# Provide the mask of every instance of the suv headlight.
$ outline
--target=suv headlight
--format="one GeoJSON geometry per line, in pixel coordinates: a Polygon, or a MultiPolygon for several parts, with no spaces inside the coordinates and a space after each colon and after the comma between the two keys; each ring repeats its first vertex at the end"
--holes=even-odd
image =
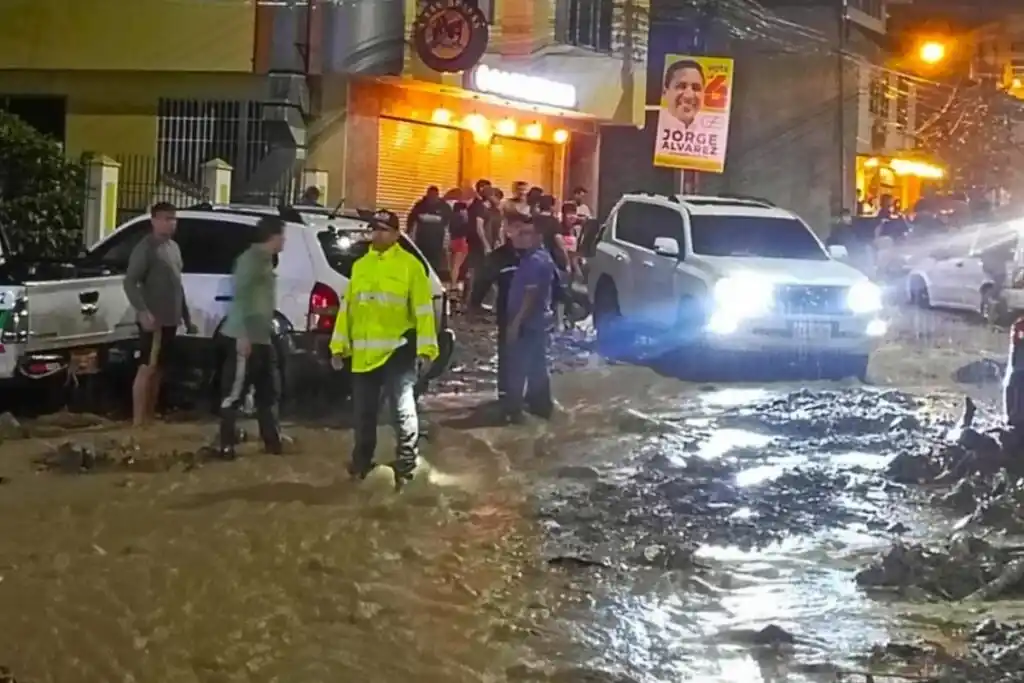
{"type": "Polygon", "coordinates": [[[866,281],[862,281],[850,287],[847,297],[847,305],[850,310],[857,314],[873,313],[881,310],[883,306],[883,297],[881,288],[873,283],[866,281]]]}
{"type": "Polygon", "coordinates": [[[774,286],[771,282],[761,278],[750,276],[734,276],[722,279],[715,283],[713,294],[715,311],[736,318],[755,316],[766,312],[771,309],[775,301],[774,286]]]}

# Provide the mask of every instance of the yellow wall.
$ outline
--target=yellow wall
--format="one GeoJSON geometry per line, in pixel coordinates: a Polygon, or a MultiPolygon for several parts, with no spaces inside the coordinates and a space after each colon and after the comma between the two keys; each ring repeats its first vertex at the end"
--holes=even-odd
{"type": "Polygon", "coordinates": [[[0,69],[36,69],[185,71],[251,72],[254,47],[256,3],[246,0],[1,0],[0,5],[0,69]]]}
{"type": "Polygon", "coordinates": [[[157,124],[157,104],[159,98],[215,99],[220,100],[243,99],[251,96],[260,80],[259,76],[250,75],[117,72],[21,71],[0,71],[0,95],[54,95],[67,97],[66,150],[71,157],[88,151],[113,156],[138,154],[151,156],[156,154],[157,124]]]}

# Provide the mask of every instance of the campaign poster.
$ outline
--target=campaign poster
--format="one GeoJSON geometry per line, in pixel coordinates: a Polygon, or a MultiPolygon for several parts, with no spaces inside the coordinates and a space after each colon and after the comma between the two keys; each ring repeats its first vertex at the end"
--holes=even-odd
{"type": "Polygon", "coordinates": [[[666,54],[654,155],[655,166],[719,173],[724,171],[733,85],[734,61],[728,58],[666,54]]]}

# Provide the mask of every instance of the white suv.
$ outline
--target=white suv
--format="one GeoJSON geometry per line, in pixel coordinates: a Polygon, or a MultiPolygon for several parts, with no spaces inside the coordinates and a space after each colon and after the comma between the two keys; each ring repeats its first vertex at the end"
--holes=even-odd
{"type": "Polygon", "coordinates": [[[801,360],[813,356],[825,377],[865,376],[869,356],[888,328],[881,316],[882,291],[857,270],[834,259],[844,257],[842,246],[828,251],[808,226],[795,215],[761,200],[743,198],[631,194],[622,197],[600,229],[588,266],[587,284],[601,348],[610,355],[628,354],[643,338],[664,352],[685,347],[702,360],[713,352],[781,356],[801,360]]]}
{"type": "MultiPolygon", "coordinates": [[[[235,258],[253,242],[258,221],[263,215],[279,215],[286,220],[286,247],[278,257],[276,272],[278,277],[275,343],[281,357],[282,382],[285,395],[294,395],[331,375],[328,346],[336,315],[354,264],[368,249],[369,228],[365,212],[343,212],[303,211],[302,207],[284,208],[233,205],[207,206],[178,210],[176,238],[183,257],[183,284],[192,319],[199,329],[197,335],[183,338],[181,346],[185,354],[178,369],[200,372],[212,390],[216,386],[224,344],[216,344],[232,298],[231,274],[235,258]]],[[[115,272],[122,272],[134,247],[150,230],[148,214],[128,221],[90,250],[88,259],[115,272]]],[[[414,244],[403,235],[399,244],[422,261],[432,281],[441,358],[431,366],[423,383],[449,369],[455,337],[448,327],[447,306],[443,285],[414,244]]],[[[119,301],[105,301],[103,305],[121,309],[121,323],[135,331],[134,316],[121,289],[117,291],[119,301]]]]}

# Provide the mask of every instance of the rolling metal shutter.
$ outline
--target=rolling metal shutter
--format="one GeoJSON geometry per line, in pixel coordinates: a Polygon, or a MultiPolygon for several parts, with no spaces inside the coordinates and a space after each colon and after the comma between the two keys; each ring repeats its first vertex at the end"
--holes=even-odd
{"type": "Polygon", "coordinates": [[[427,187],[431,185],[437,185],[442,192],[459,185],[460,151],[460,134],[458,130],[381,117],[379,127],[379,143],[376,199],[377,207],[392,210],[401,216],[404,230],[406,216],[414,203],[423,196],[427,187]]]}
{"type": "Polygon", "coordinates": [[[541,186],[546,192],[558,194],[558,189],[553,187],[554,181],[554,148],[548,144],[495,136],[490,148],[490,174],[488,179],[507,194],[515,181],[525,181],[531,186],[541,186]]]}

